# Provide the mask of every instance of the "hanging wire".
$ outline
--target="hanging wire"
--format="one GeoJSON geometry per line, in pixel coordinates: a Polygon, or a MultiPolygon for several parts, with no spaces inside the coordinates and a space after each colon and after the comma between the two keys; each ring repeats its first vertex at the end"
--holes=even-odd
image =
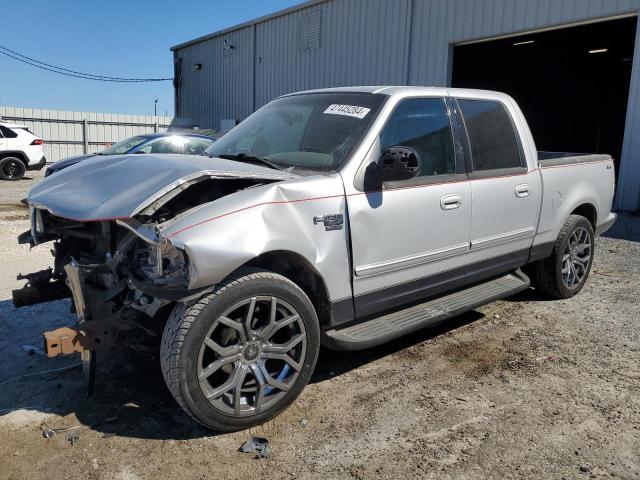
{"type": "Polygon", "coordinates": [[[117,77],[89,74],[56,66],[27,56],[19,53],[4,46],[0,45],[0,53],[6,56],[26,64],[51,72],[76,78],[99,81],[122,83],[138,83],[151,82],[170,81],[174,79],[170,78],[135,78],[117,77]]]}

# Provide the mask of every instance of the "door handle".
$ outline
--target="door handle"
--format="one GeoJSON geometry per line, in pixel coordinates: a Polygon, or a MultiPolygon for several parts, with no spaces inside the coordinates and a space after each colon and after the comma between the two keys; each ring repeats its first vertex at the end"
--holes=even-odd
{"type": "Polygon", "coordinates": [[[449,210],[456,209],[460,207],[462,203],[462,199],[461,195],[457,194],[449,194],[441,197],[440,201],[440,205],[441,209],[445,210],[449,210]]]}
{"type": "Polygon", "coordinates": [[[520,198],[527,197],[529,194],[529,185],[527,184],[520,184],[515,187],[515,193],[516,197],[520,198]]]}

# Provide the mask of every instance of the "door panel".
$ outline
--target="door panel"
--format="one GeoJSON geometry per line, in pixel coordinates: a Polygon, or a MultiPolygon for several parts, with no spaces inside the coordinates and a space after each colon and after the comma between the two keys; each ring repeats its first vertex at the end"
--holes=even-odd
{"type": "Polygon", "coordinates": [[[473,180],[471,184],[471,189],[473,200],[471,230],[471,248],[469,256],[470,264],[486,259],[521,251],[530,248],[535,232],[540,199],[540,183],[538,171],[534,171],[526,174],[473,180]],[[522,194],[526,189],[526,195],[522,194]]]}
{"type": "Polygon", "coordinates": [[[367,192],[348,195],[348,204],[352,245],[354,302],[356,315],[361,317],[423,298],[447,284],[439,274],[456,270],[452,275],[464,276],[464,267],[469,246],[469,234],[471,218],[471,188],[468,176],[464,172],[464,162],[455,146],[449,108],[442,97],[406,98],[398,103],[365,161],[364,173],[373,170],[373,182],[364,181],[363,186],[368,185],[367,192]],[[420,168],[415,177],[407,180],[388,181],[380,185],[376,183],[375,165],[384,149],[398,146],[412,149],[420,162],[420,168]]]}
{"type": "Polygon", "coordinates": [[[496,264],[504,265],[506,269],[524,264],[535,233],[540,203],[541,191],[539,172],[535,170],[529,172],[520,142],[520,136],[506,106],[498,100],[472,99],[457,99],[460,110],[470,157],[471,192],[473,200],[470,238],[471,246],[468,258],[470,276],[475,274],[487,264],[481,262],[496,258],[496,264]],[[509,255],[514,255],[514,262],[510,262],[509,255]]]}
{"type": "MultiPolygon", "coordinates": [[[[430,185],[349,196],[348,203],[352,240],[354,271],[354,291],[357,315],[368,313],[362,302],[363,295],[368,293],[385,298],[385,290],[392,286],[407,284],[406,294],[395,295],[384,304],[387,309],[419,298],[422,294],[427,295],[430,285],[428,279],[412,286],[407,285],[419,279],[464,266],[469,246],[469,229],[471,218],[471,188],[468,180],[444,184],[430,185]],[[454,194],[460,198],[458,207],[453,209],[442,209],[441,199],[454,194]]],[[[463,276],[462,268],[459,275],[463,276]]]]}

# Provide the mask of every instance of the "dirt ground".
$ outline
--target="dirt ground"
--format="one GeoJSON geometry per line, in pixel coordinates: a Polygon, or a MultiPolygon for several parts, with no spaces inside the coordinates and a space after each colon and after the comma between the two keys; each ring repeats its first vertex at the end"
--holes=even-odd
{"type": "Polygon", "coordinates": [[[10,182],[4,181],[0,181],[0,220],[7,220],[28,219],[28,210],[21,204],[20,200],[26,197],[28,190],[44,177],[45,168],[39,171],[28,171],[22,180],[10,182]]]}
{"type": "Polygon", "coordinates": [[[46,360],[41,353],[41,332],[71,322],[68,300],[14,310],[9,292],[20,285],[14,275],[47,267],[51,258],[46,245],[33,249],[15,244],[15,236],[28,228],[24,209],[16,202],[27,181],[0,196],[0,303],[0,478],[88,478],[92,479],[209,478],[241,479],[250,478],[386,479],[409,478],[553,478],[640,478],[640,217],[622,216],[607,236],[598,239],[594,267],[586,287],[576,298],[552,302],[530,291],[483,308],[391,344],[362,352],[342,353],[323,350],[313,380],[293,406],[271,423],[249,431],[219,436],[197,426],[177,407],[164,385],[156,357],[114,353],[99,358],[97,390],[91,399],[85,397],[77,357],[46,360]],[[269,439],[270,455],[263,460],[237,450],[251,434],[269,439]],[[45,439],[39,427],[43,419],[51,427],[80,426],[74,446],[63,433],[45,439]],[[66,367],[73,368],[44,374],[38,372],[66,367]]]}

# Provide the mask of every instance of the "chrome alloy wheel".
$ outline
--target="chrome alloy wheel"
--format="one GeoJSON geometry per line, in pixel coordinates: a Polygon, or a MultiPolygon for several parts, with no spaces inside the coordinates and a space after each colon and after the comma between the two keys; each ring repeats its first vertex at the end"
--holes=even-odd
{"type": "Polygon", "coordinates": [[[587,228],[583,227],[577,227],[570,235],[562,259],[562,281],[565,287],[571,290],[578,288],[583,282],[588,272],[592,256],[592,248],[591,239],[587,228]]]}
{"type": "Polygon", "coordinates": [[[281,400],[295,383],[305,359],[307,342],[304,324],[298,312],[286,301],[274,296],[254,296],[234,304],[213,322],[201,345],[197,362],[198,381],[203,394],[213,407],[223,413],[235,416],[255,415],[273,406],[281,400]]]}

